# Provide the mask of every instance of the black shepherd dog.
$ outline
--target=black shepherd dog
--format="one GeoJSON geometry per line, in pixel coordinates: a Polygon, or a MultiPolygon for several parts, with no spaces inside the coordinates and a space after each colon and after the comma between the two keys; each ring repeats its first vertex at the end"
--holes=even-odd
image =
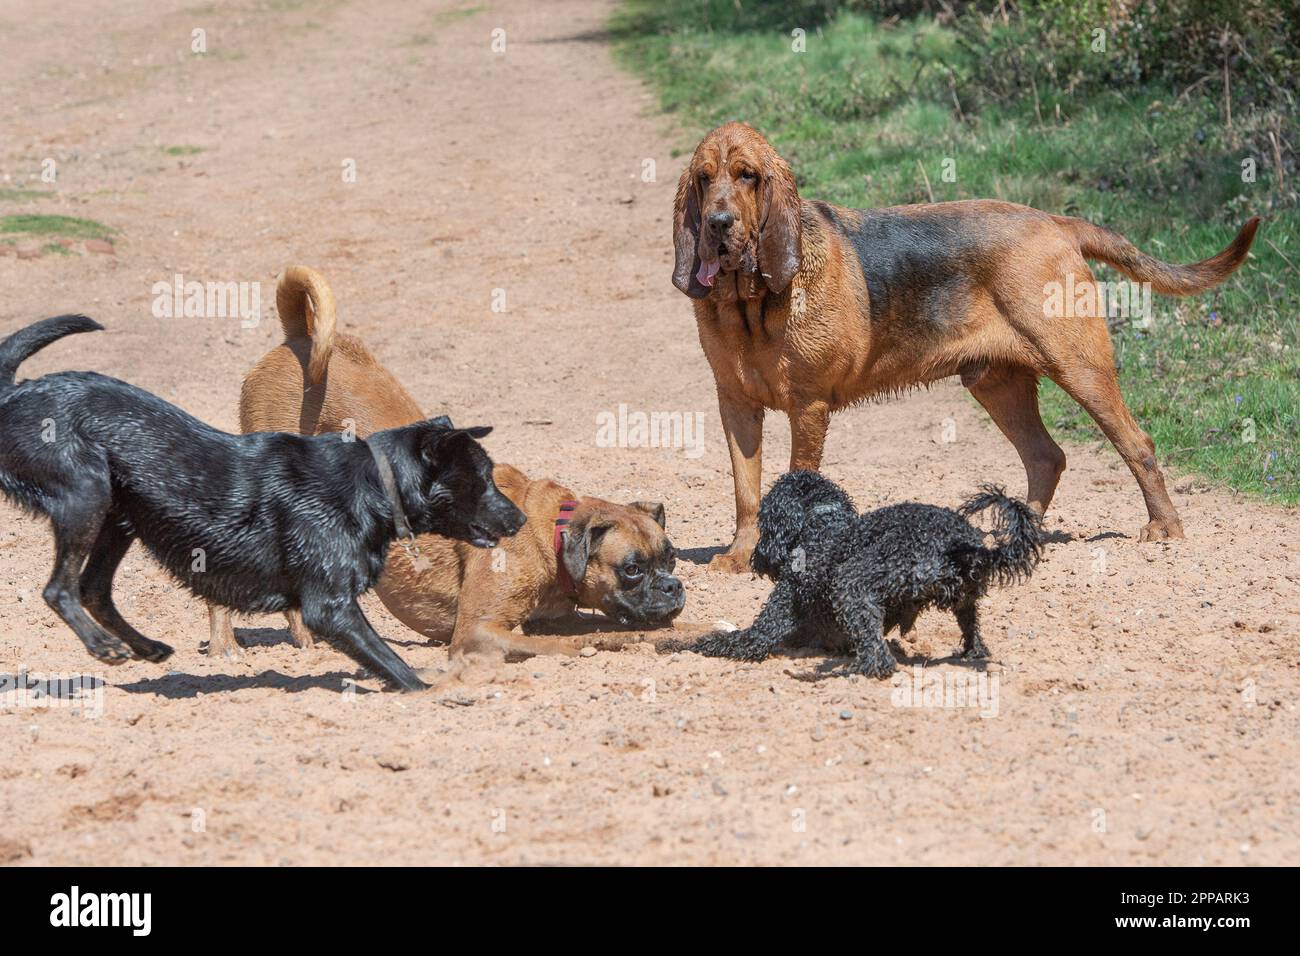
{"type": "Polygon", "coordinates": [[[356,601],[380,576],[389,547],[399,536],[434,532],[489,548],[524,525],[525,515],[496,487],[490,460],[478,441],[490,428],[455,429],[445,417],[373,434],[365,442],[332,435],[309,437],[280,433],[233,435],[218,431],[140,388],[91,372],[61,372],[15,385],[15,370],[30,355],[66,335],[103,328],[88,317],[73,315],[39,321],[0,342],[0,492],[27,510],[50,518],[56,543],[55,566],[43,596],[96,658],[113,665],[133,656],[158,663],[173,649],[140,634],[121,617],[110,596],[114,572],[134,539],[138,538],[172,575],[199,597],[245,612],[275,612],[300,607],[306,627],[370,671],[406,691],[426,686],[370,626],[356,601]]]}

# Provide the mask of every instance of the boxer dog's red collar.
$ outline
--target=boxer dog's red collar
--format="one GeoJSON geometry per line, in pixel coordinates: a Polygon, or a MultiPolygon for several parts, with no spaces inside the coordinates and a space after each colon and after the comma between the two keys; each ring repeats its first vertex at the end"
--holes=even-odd
{"type": "Polygon", "coordinates": [[[579,501],[563,501],[559,508],[559,513],[555,519],[553,543],[557,562],[557,582],[564,594],[576,602],[578,596],[576,585],[564,561],[564,533],[570,523],[572,513],[578,507],[579,501]]]}

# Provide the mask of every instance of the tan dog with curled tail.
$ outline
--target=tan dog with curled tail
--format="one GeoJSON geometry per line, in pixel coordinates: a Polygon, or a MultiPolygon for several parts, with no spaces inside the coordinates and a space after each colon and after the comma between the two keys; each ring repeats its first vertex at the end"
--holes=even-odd
{"type": "MultiPolygon", "coordinates": [[[[529,518],[522,531],[489,550],[430,534],[414,539],[415,550],[393,544],[375,593],[402,624],[434,641],[451,643],[454,658],[470,653],[496,658],[549,653],[576,654],[580,645],[562,639],[511,632],[518,625],[570,616],[576,606],[596,608],[618,621],[652,626],[668,624],[682,609],[686,594],[674,575],[675,553],[666,533],[663,505],[645,502],[619,504],[579,494],[551,480],[532,480],[511,465],[495,465],[495,483],[529,518]]],[[[292,266],[284,271],[277,289],[277,305],[286,340],[266,354],[246,376],[241,390],[240,422],[243,432],[290,431],[308,435],[347,431],[364,440],[371,433],[425,419],[414,398],[357,337],[338,332],[335,298],[323,276],[308,267],[292,266]]],[[[209,654],[234,655],[238,649],[229,610],[211,605],[209,654]]],[[[286,613],[294,643],[303,648],[313,640],[296,611],[286,613]]]]}

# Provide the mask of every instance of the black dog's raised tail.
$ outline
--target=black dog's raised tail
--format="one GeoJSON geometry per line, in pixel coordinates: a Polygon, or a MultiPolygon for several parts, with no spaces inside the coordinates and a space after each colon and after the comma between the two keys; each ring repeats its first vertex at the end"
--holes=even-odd
{"type": "Polygon", "coordinates": [[[68,335],[85,332],[102,330],[104,326],[84,315],[65,315],[43,320],[26,327],[0,341],[0,388],[13,387],[18,367],[32,355],[56,341],[68,335]]]}
{"type": "Polygon", "coordinates": [[[1001,487],[989,484],[980,486],[980,492],[967,500],[958,511],[966,518],[991,508],[998,509],[994,533],[998,543],[993,548],[983,547],[966,552],[965,556],[973,574],[1007,584],[1021,578],[1027,578],[1040,560],[1042,551],[1042,531],[1041,516],[1025,502],[1007,495],[1001,487]]]}

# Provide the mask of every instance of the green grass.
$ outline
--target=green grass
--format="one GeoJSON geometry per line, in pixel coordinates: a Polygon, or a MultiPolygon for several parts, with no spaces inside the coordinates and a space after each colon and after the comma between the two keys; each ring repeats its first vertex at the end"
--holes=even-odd
{"type": "MultiPolygon", "coordinates": [[[[1226,130],[1218,100],[1155,86],[1085,95],[1039,88],[1039,97],[975,108],[965,92],[964,52],[949,29],[923,18],[886,25],[865,16],[842,14],[801,24],[783,19],[780,6],[719,0],[627,0],[610,23],[622,63],[648,79],[681,128],[681,149],[687,151],[713,126],[737,118],[761,129],[792,164],[804,196],[859,207],[980,197],[999,198],[1089,219],[1115,228],[1153,255],[1172,262],[1192,262],[1219,251],[1250,213],[1272,211],[1244,268],[1220,288],[1188,300],[1154,296],[1151,328],[1122,327],[1113,335],[1126,402],[1155,440],[1161,461],[1219,484],[1281,502],[1300,503],[1300,223],[1268,171],[1260,167],[1254,185],[1241,182],[1242,141],[1275,118],[1234,109],[1234,131],[1226,130]],[[806,53],[793,53],[790,30],[799,25],[806,29],[806,53]],[[945,159],[955,164],[955,182],[943,179],[945,159]],[[1243,441],[1250,419],[1255,441],[1243,441]]],[[[1044,419],[1058,439],[1104,441],[1089,417],[1046,380],[1040,390],[1044,419]]],[[[1098,263],[1098,278],[1123,278],[1098,263]]]]}
{"type": "Polygon", "coordinates": [[[434,14],[433,18],[433,22],[437,24],[446,24],[470,17],[484,10],[485,6],[477,5],[475,6],[451,9],[434,14]]]}
{"type": "Polygon", "coordinates": [[[53,193],[47,191],[31,190],[20,188],[0,188],[0,202],[24,202],[32,200],[49,198],[53,193]]]}
{"type": "Polygon", "coordinates": [[[109,239],[113,231],[102,224],[92,220],[56,215],[21,214],[0,217],[0,234],[12,234],[34,236],[56,236],[87,239],[109,239]]]}
{"type": "Polygon", "coordinates": [[[203,152],[203,148],[198,146],[188,145],[179,145],[175,146],[164,147],[162,151],[167,155],[176,156],[195,155],[203,152]]]}
{"type": "MultiPolygon", "coordinates": [[[[440,28],[473,16],[483,11],[486,7],[480,6],[456,8],[436,13],[431,16],[430,21],[435,28],[440,28]]],[[[421,33],[413,36],[404,42],[401,46],[423,46],[433,44],[437,38],[434,33],[421,33]]]]}

